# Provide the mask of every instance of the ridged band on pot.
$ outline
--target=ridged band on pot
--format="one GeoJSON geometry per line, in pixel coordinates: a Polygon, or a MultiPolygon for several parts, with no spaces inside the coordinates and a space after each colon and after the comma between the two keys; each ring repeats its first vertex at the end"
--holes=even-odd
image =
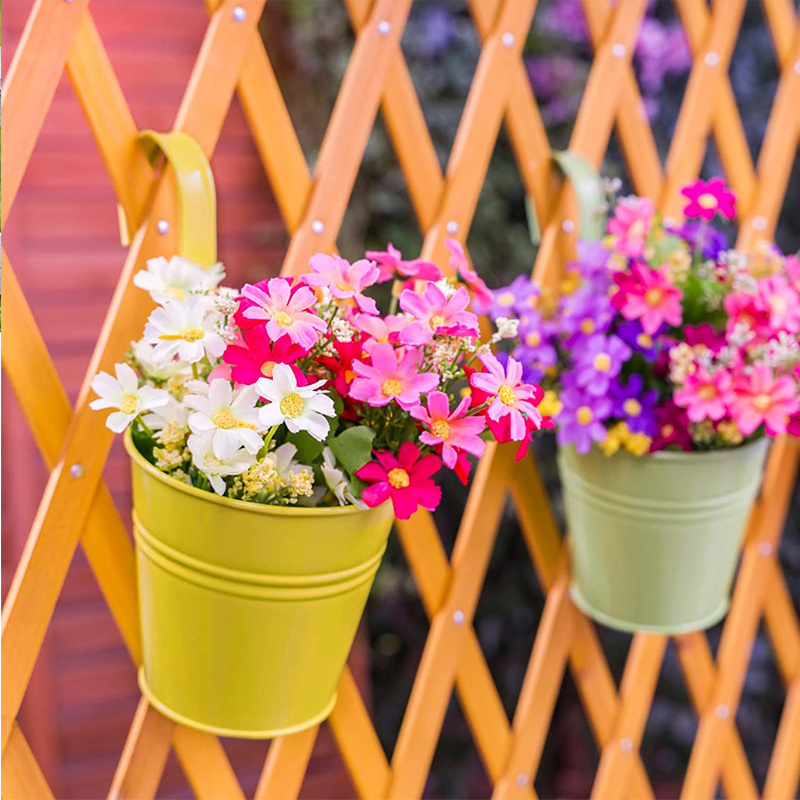
{"type": "Polygon", "coordinates": [[[762,438],[744,446],[725,450],[689,453],[666,451],[638,458],[622,451],[609,458],[596,449],[582,456],[571,447],[560,449],[558,457],[571,545],[573,580],[571,592],[576,603],[595,620],[617,629],[675,634],[710,627],[726,614],[743,531],[761,481],[769,440],[762,438]]]}
{"type": "Polygon", "coordinates": [[[301,730],[325,719],[335,705],[335,692],[393,522],[391,503],[375,509],[275,507],[230,500],[175,481],[148,463],[136,449],[128,433],[124,442],[132,461],[134,511],[143,652],[140,686],[156,708],[177,721],[219,735],[264,739],[301,730]]]}

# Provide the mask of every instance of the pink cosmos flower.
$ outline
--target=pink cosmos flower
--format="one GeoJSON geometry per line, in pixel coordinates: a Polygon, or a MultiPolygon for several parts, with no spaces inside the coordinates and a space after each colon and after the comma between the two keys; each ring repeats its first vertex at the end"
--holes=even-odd
{"type": "Polygon", "coordinates": [[[402,444],[396,457],[390,451],[376,451],[374,455],[377,460],[368,463],[356,472],[356,476],[369,484],[362,492],[361,498],[368,507],[375,508],[391,498],[397,520],[408,520],[420,506],[430,511],[435,510],[441,499],[441,490],[430,477],[441,467],[441,460],[434,454],[427,454],[420,457],[420,451],[417,445],[407,441],[402,444]]]}
{"type": "Polygon", "coordinates": [[[333,297],[339,299],[352,299],[361,311],[370,314],[377,314],[378,310],[374,299],[363,294],[363,290],[379,281],[380,270],[372,261],[361,259],[351,264],[336,254],[330,256],[319,253],[310,258],[309,265],[313,272],[302,277],[305,283],[312,286],[328,286],[333,297]]]}
{"type": "Polygon", "coordinates": [[[279,363],[289,364],[298,381],[305,385],[305,375],[292,363],[307,354],[307,350],[294,342],[287,336],[282,336],[273,342],[264,325],[241,332],[243,336],[242,344],[232,344],[227,347],[223,355],[223,361],[230,366],[230,377],[239,384],[251,385],[263,377],[271,378],[275,365],[279,363]]]}
{"type": "Polygon", "coordinates": [[[265,290],[246,283],[242,290],[242,297],[254,303],[243,311],[243,315],[246,319],[257,320],[266,320],[266,330],[272,341],[276,341],[285,334],[294,342],[306,349],[311,349],[318,340],[317,332],[326,330],[326,323],[316,315],[305,310],[315,305],[316,297],[313,291],[305,286],[297,286],[292,291],[289,280],[283,278],[276,278],[268,280],[265,290]]]}
{"type": "Polygon", "coordinates": [[[472,306],[476,314],[482,315],[487,313],[493,302],[493,295],[485,283],[470,265],[462,244],[453,238],[445,238],[444,243],[451,254],[450,263],[451,268],[469,287],[472,293],[472,306]]]}
{"type": "Polygon", "coordinates": [[[449,396],[440,390],[429,394],[427,400],[427,409],[421,405],[411,409],[410,414],[424,424],[429,429],[420,434],[420,441],[431,446],[441,445],[443,461],[451,470],[455,468],[459,451],[465,451],[477,457],[482,456],[485,448],[485,443],[478,435],[487,427],[484,418],[480,416],[467,417],[466,413],[470,405],[470,397],[465,397],[451,414],[449,396]]]}
{"type": "Polygon", "coordinates": [[[404,315],[373,316],[366,314],[357,314],[350,321],[352,326],[371,337],[366,344],[371,347],[375,343],[389,343],[396,344],[399,339],[399,333],[409,322],[409,318],[404,315]]]}
{"type": "Polygon", "coordinates": [[[349,394],[353,399],[365,402],[374,407],[385,406],[394,399],[404,410],[408,410],[419,404],[421,394],[432,391],[438,386],[439,376],[434,372],[419,373],[420,353],[416,348],[406,348],[402,351],[395,350],[390,344],[377,344],[370,349],[371,365],[357,360],[352,362],[352,369],[358,377],[352,380],[349,394]]]}
{"type": "Polygon", "coordinates": [[[638,258],[643,255],[646,238],[651,228],[654,214],[654,207],[652,202],[649,198],[630,197],[622,200],[616,207],[614,217],[609,220],[607,227],[608,233],[614,237],[614,249],[633,258],[638,258]]]}
{"type": "Polygon", "coordinates": [[[464,337],[474,337],[478,335],[478,319],[475,314],[466,310],[470,302],[469,293],[461,286],[449,299],[439,286],[429,282],[421,295],[407,289],[400,294],[399,307],[416,318],[399,333],[402,344],[421,345],[428,343],[435,334],[445,334],[464,337]]]}
{"type": "Polygon", "coordinates": [[[681,300],[683,295],[681,290],[673,285],[669,279],[663,272],[635,263],[631,267],[630,273],[616,272],[613,279],[619,288],[611,298],[612,305],[628,320],[639,320],[645,332],[653,337],[664,322],[674,326],[680,325],[682,320],[681,300]]]}
{"type": "Polygon", "coordinates": [[[724,298],[723,305],[728,315],[726,331],[729,338],[737,326],[744,326],[755,334],[757,339],[763,341],[768,340],[772,333],[767,309],[761,304],[757,302],[756,296],[743,291],[733,291],[724,298]]]}
{"type": "Polygon", "coordinates": [[[788,374],[775,378],[770,366],[760,365],[737,377],[729,398],[729,405],[735,422],[743,435],[749,437],[763,422],[774,436],[785,433],[791,418],[800,411],[800,400],[797,383],[788,374]]]}
{"type": "Polygon", "coordinates": [[[758,282],[758,303],[767,310],[769,317],[769,323],[773,333],[782,330],[794,333],[800,332],[800,295],[789,283],[784,275],[775,275],[758,282]]]}
{"type": "Polygon", "coordinates": [[[684,214],[691,218],[699,217],[709,221],[718,213],[728,219],[735,219],[735,194],[725,186],[723,179],[719,178],[714,178],[707,182],[699,179],[693,184],[682,189],[681,194],[689,200],[684,209],[684,214]]]}
{"type": "Polygon", "coordinates": [[[731,374],[725,369],[718,369],[712,376],[703,366],[694,372],[687,374],[683,386],[674,393],[674,400],[677,406],[687,409],[688,418],[693,422],[701,422],[706,419],[716,421],[720,420],[728,414],[727,402],[733,381],[731,374]]]}
{"type": "Polygon", "coordinates": [[[474,372],[470,378],[470,385],[484,392],[492,398],[486,413],[491,420],[498,421],[508,415],[510,424],[510,439],[516,441],[521,441],[527,435],[526,418],[533,420],[537,428],[541,427],[542,417],[536,406],[541,398],[541,391],[538,387],[522,383],[522,365],[515,358],[509,358],[505,369],[493,354],[487,354],[480,357],[480,361],[488,372],[474,372]]]}
{"type": "Polygon", "coordinates": [[[400,251],[389,242],[386,251],[369,251],[365,253],[366,257],[376,262],[380,271],[378,282],[384,282],[397,277],[436,281],[442,278],[442,272],[436,264],[418,259],[404,260],[400,251]]]}

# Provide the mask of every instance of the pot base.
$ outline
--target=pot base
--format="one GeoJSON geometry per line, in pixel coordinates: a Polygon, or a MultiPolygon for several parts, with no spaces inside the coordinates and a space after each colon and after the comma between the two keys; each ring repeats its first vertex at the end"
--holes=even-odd
{"type": "Polygon", "coordinates": [[[332,712],[336,704],[338,695],[335,691],[330,702],[319,714],[301,724],[281,729],[265,730],[230,730],[200,723],[186,717],[176,712],[165,705],[153,695],[146,681],[143,668],[139,668],[138,673],[138,681],[140,689],[154,708],[168,718],[184,726],[204,732],[224,737],[263,740],[293,734],[310,728],[324,721],[332,712]]]}
{"type": "Polygon", "coordinates": [[[730,604],[728,598],[712,613],[697,620],[677,625],[667,625],[647,624],[636,621],[619,619],[597,610],[590,605],[581,594],[577,585],[573,581],[569,589],[571,598],[577,607],[595,621],[607,627],[628,633],[649,633],[665,635],[679,635],[707,629],[712,627],[725,617],[730,604]]]}

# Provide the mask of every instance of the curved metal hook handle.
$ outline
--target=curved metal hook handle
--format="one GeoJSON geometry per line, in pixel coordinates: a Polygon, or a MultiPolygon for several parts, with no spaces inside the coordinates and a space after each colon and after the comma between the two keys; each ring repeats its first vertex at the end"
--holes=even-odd
{"type": "Polygon", "coordinates": [[[144,130],[139,135],[139,140],[149,160],[154,163],[160,152],[164,154],[173,170],[178,190],[178,254],[206,268],[210,267],[217,262],[216,199],[214,178],[208,159],[200,145],[188,134],[181,132],[160,133],[152,130],[144,130]]]}

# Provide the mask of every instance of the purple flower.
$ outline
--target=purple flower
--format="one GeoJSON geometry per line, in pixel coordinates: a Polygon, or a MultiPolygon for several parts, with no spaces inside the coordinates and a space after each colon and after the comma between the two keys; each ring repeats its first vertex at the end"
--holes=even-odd
{"type": "Polygon", "coordinates": [[[591,285],[586,285],[560,299],[558,312],[560,325],[560,332],[568,337],[565,344],[569,347],[574,347],[576,337],[604,333],[610,328],[615,312],[611,304],[608,294],[604,292],[600,293],[591,285]]]}
{"type": "Polygon", "coordinates": [[[612,283],[612,276],[608,264],[610,252],[601,242],[592,242],[579,240],[576,245],[579,260],[572,262],[568,265],[570,269],[577,269],[585,281],[589,283],[599,291],[606,291],[612,283]]]}
{"type": "Polygon", "coordinates": [[[606,397],[595,397],[569,387],[560,393],[559,398],[564,406],[555,419],[558,425],[557,442],[562,446],[572,444],[578,453],[585,454],[589,452],[593,441],[600,443],[604,441],[607,435],[604,422],[612,413],[612,401],[606,397]]]}
{"type": "Polygon", "coordinates": [[[516,314],[520,316],[530,313],[534,302],[540,292],[538,286],[528,276],[520,275],[506,287],[491,291],[493,302],[488,312],[492,320],[501,317],[511,317],[516,314]]]}
{"type": "Polygon", "coordinates": [[[576,356],[574,370],[576,385],[593,396],[600,396],[608,393],[612,379],[619,375],[622,365],[632,354],[631,348],[617,336],[594,335],[573,345],[576,356]]]}
{"type": "MultiPolygon", "coordinates": [[[[716,260],[720,252],[728,249],[728,239],[725,234],[709,226],[705,226],[702,247],[702,257],[716,260]]],[[[693,252],[697,247],[701,225],[699,221],[685,223],[679,227],[668,230],[682,238],[689,244],[693,252]]]]}
{"type": "Polygon", "coordinates": [[[653,361],[657,357],[658,351],[656,344],[657,337],[667,329],[667,325],[662,325],[653,337],[645,333],[640,322],[637,320],[632,321],[625,321],[618,324],[616,328],[616,332],[623,341],[630,345],[634,352],[640,353],[649,361],[653,361]]]}
{"type": "Polygon", "coordinates": [[[521,319],[518,333],[520,344],[514,349],[514,357],[524,365],[537,368],[543,371],[557,363],[557,352],[551,340],[556,332],[554,323],[543,320],[540,312],[531,312],[521,319]]]}
{"type": "Polygon", "coordinates": [[[542,9],[539,20],[543,31],[563,37],[572,42],[583,43],[588,41],[588,29],[580,0],[559,0],[545,4],[542,9]]]}
{"type": "Polygon", "coordinates": [[[636,47],[636,54],[639,67],[637,73],[645,94],[657,93],[662,87],[664,78],[669,75],[678,75],[688,71],[691,61],[691,56],[682,27],[678,24],[666,26],[654,18],[645,18],[640,27],[636,47]]]}
{"type": "Polygon", "coordinates": [[[616,382],[612,386],[612,398],[614,403],[613,416],[624,421],[633,433],[642,433],[652,437],[658,431],[655,408],[660,395],[656,389],[644,390],[644,382],[641,374],[632,374],[625,386],[616,382]]]}

